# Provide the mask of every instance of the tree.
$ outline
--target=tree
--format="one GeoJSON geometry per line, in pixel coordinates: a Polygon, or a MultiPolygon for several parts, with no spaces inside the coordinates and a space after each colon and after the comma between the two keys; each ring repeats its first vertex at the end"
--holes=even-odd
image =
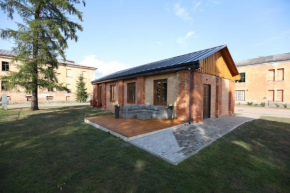
{"type": "Polygon", "coordinates": [[[78,78],[77,85],[77,94],[76,98],[77,96],[76,100],[80,102],[85,102],[87,100],[88,96],[85,85],[84,78],[81,74],[78,78]]]}
{"type": "Polygon", "coordinates": [[[13,39],[15,42],[15,47],[13,48],[14,56],[12,61],[19,61],[23,64],[18,67],[18,72],[12,72],[8,75],[1,78],[8,82],[7,87],[12,88],[18,85],[24,87],[27,93],[32,93],[31,110],[38,110],[38,89],[41,88],[54,89],[62,91],[70,91],[66,87],[58,83],[55,70],[58,68],[58,62],[57,57],[60,56],[65,60],[65,51],[68,47],[67,40],[69,39],[77,41],[78,39],[76,33],[78,30],[83,31],[82,26],[68,18],[66,15],[75,16],[82,22],[82,13],[76,9],[75,4],[83,3],[85,7],[85,1],[75,0],[0,0],[0,7],[7,15],[11,20],[16,11],[23,21],[22,23],[17,23],[18,29],[16,30],[9,29],[3,30],[2,28],[0,35],[3,39],[13,39]]]}

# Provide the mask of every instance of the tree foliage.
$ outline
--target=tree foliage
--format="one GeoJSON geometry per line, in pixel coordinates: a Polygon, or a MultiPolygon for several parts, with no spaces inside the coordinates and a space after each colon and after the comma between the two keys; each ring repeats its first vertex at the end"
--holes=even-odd
{"type": "Polygon", "coordinates": [[[76,9],[75,5],[82,3],[85,7],[85,2],[77,0],[0,0],[0,8],[6,13],[11,20],[16,13],[24,20],[20,23],[17,23],[18,30],[8,29],[1,29],[0,37],[4,39],[13,39],[15,43],[13,50],[14,55],[13,62],[19,62],[23,65],[18,65],[18,72],[12,72],[7,76],[1,78],[8,81],[7,86],[12,88],[18,85],[24,87],[27,93],[32,93],[32,99],[31,110],[38,110],[38,88],[46,88],[50,90],[54,89],[62,91],[69,91],[66,87],[59,83],[56,76],[56,70],[58,67],[58,62],[57,57],[60,56],[65,60],[65,51],[68,47],[67,41],[72,40],[77,41],[78,37],[76,34],[78,30],[82,31],[83,29],[81,25],[73,21],[67,15],[75,17],[82,22],[82,13],[76,9]]]}
{"type": "Polygon", "coordinates": [[[77,93],[76,100],[80,102],[86,102],[86,101],[88,97],[87,91],[85,90],[87,90],[85,86],[84,78],[81,74],[78,78],[77,85],[77,93]]]}

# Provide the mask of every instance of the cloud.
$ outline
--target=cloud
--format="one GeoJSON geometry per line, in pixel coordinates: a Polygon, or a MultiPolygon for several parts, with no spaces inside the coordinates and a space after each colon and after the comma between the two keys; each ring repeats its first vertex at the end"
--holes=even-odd
{"type": "Polygon", "coordinates": [[[90,66],[98,68],[96,71],[95,75],[96,77],[94,78],[99,78],[106,75],[113,73],[117,71],[123,70],[129,67],[122,63],[114,61],[112,62],[107,62],[97,59],[97,56],[95,55],[87,55],[82,62],[80,62],[81,65],[90,66]]]}
{"type": "Polygon", "coordinates": [[[180,3],[175,3],[173,6],[173,10],[175,14],[176,15],[185,21],[192,21],[193,19],[189,14],[186,8],[181,7],[180,3]]]}
{"type": "Polygon", "coordinates": [[[182,36],[177,39],[176,42],[181,45],[185,46],[188,39],[189,40],[195,33],[193,31],[189,31],[185,36],[182,36]]]}
{"type": "Polygon", "coordinates": [[[201,1],[194,1],[193,4],[193,12],[196,12],[199,8],[201,4],[201,1]]]}
{"type": "Polygon", "coordinates": [[[264,40],[258,43],[252,44],[249,46],[255,47],[267,45],[275,41],[282,39],[286,39],[290,37],[290,30],[286,30],[288,31],[285,31],[281,33],[276,36],[274,36],[270,38],[264,40]]]}

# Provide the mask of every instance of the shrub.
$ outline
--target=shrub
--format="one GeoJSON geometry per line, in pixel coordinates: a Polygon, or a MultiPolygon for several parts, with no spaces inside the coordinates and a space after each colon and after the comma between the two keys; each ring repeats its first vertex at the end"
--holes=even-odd
{"type": "Polygon", "coordinates": [[[265,104],[265,102],[261,102],[260,106],[263,107],[265,107],[266,102],[265,104]]]}
{"type": "Polygon", "coordinates": [[[284,106],[282,107],[287,108],[288,107],[286,103],[282,105],[284,106]]]}
{"type": "Polygon", "coordinates": [[[247,102],[248,107],[249,106],[252,106],[253,104],[253,102],[247,102]]]}
{"type": "Polygon", "coordinates": [[[259,106],[257,105],[259,104],[254,104],[255,107],[259,106]]]}
{"type": "Polygon", "coordinates": [[[276,103],[276,105],[275,103],[276,107],[280,107],[280,105],[276,103]]]}

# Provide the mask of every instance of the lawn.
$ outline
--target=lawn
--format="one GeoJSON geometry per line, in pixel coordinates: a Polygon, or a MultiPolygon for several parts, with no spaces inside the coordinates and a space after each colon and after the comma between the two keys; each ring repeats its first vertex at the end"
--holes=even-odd
{"type": "Polygon", "coordinates": [[[170,164],[111,135],[84,123],[84,117],[104,115],[108,113],[86,106],[77,107],[46,108],[36,112],[32,112],[26,109],[18,109],[6,111],[0,109],[0,192],[123,192],[253,192],[290,192],[290,119],[267,117],[244,124],[232,132],[218,140],[195,155],[176,166],[170,164]]]}

